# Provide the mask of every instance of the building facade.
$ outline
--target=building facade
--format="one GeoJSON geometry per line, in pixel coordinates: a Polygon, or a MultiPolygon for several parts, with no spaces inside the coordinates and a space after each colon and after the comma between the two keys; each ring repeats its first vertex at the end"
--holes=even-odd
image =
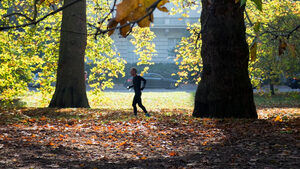
{"type": "MultiPolygon", "coordinates": [[[[150,29],[154,32],[156,37],[153,41],[156,45],[157,55],[152,58],[152,61],[156,63],[174,63],[175,54],[174,50],[176,46],[180,41],[182,37],[188,36],[190,34],[186,28],[187,23],[193,23],[198,22],[200,15],[196,10],[189,13],[190,17],[188,18],[184,18],[179,15],[169,15],[166,13],[156,10],[154,13],[154,25],[150,29]]],[[[120,57],[124,59],[129,63],[134,63],[138,62],[139,57],[134,53],[135,47],[131,44],[130,39],[133,37],[129,35],[126,39],[122,37],[117,33],[112,35],[112,38],[115,42],[116,50],[120,53],[120,57]]]]}

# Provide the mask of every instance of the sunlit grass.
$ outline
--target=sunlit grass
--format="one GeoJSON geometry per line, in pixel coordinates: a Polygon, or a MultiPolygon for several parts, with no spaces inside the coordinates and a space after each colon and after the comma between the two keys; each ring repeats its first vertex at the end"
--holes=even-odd
{"type": "MultiPolygon", "coordinates": [[[[190,111],[192,111],[194,103],[194,92],[144,92],[142,95],[142,101],[146,108],[150,111],[155,111],[163,109],[184,109],[190,111]]],[[[134,94],[133,92],[103,92],[98,95],[93,94],[92,92],[88,92],[88,97],[91,108],[102,108],[114,110],[127,109],[132,109],[132,101],[134,94]]],[[[281,93],[274,96],[270,96],[266,94],[262,95],[255,94],[254,98],[257,108],[264,107],[300,107],[300,92],[291,92],[289,93],[281,93]]],[[[29,107],[47,107],[50,101],[51,96],[44,98],[40,93],[34,92],[29,92],[21,98],[22,106],[29,107]]]]}
{"type": "MultiPolygon", "coordinates": [[[[173,108],[182,109],[192,109],[193,105],[193,95],[192,93],[182,92],[144,92],[142,95],[142,101],[145,107],[150,110],[165,109],[175,109],[173,108]]],[[[96,95],[89,94],[89,98],[91,106],[91,107],[96,108],[100,108],[123,109],[131,109],[132,107],[132,101],[134,94],[134,93],[109,92],[104,92],[103,95],[99,96],[94,96],[96,95]]]]}
{"type": "MultiPolygon", "coordinates": [[[[186,109],[191,110],[193,107],[194,97],[194,93],[182,92],[144,92],[142,95],[142,101],[145,107],[150,111],[156,111],[160,109],[186,109]]],[[[103,108],[115,110],[118,109],[132,109],[132,101],[134,94],[133,92],[127,93],[129,92],[103,92],[98,95],[92,94],[92,92],[88,92],[88,97],[91,108],[103,108]]],[[[21,98],[21,101],[26,103],[26,107],[47,107],[50,101],[50,96],[47,98],[43,98],[42,95],[36,92],[29,92],[21,98]]]]}

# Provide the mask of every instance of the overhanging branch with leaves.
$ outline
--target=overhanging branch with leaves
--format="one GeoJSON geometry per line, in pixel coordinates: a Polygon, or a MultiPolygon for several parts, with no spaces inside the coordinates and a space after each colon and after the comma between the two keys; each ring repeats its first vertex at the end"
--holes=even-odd
{"type": "Polygon", "coordinates": [[[15,29],[25,27],[32,25],[35,25],[49,17],[56,14],[56,13],[60,12],[65,9],[83,0],[74,0],[74,1],[59,8],[49,13],[38,19],[36,19],[37,15],[37,6],[36,8],[37,2],[39,0],[35,0],[34,7],[34,17],[32,19],[28,16],[24,14],[18,13],[14,13],[5,15],[2,17],[10,17],[15,15],[24,17],[28,20],[30,21],[30,22],[23,24],[11,26],[4,26],[0,27],[0,31],[2,31],[10,29],[15,29]]]}

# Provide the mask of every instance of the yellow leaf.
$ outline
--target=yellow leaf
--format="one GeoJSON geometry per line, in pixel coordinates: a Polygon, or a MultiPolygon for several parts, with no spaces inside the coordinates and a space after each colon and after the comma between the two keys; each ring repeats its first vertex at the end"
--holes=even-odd
{"type": "Polygon", "coordinates": [[[49,146],[53,146],[56,145],[52,142],[49,142],[48,144],[49,146]]]}
{"type": "MultiPolygon", "coordinates": [[[[120,28],[120,34],[124,37],[126,37],[131,28],[130,25],[127,25],[127,26],[120,28]]],[[[127,24],[127,20],[125,19],[121,21],[120,24],[121,26],[127,24]]]]}
{"type": "MultiPolygon", "coordinates": [[[[138,20],[147,15],[147,9],[157,1],[158,0],[123,0],[118,4],[116,6],[116,17],[110,20],[108,24],[108,29],[111,29],[115,27],[120,23],[121,26],[129,22],[132,22],[138,20]]],[[[137,23],[139,27],[150,27],[150,23],[154,20],[153,14],[150,14],[152,15],[146,17],[137,23]]],[[[158,3],[157,7],[160,11],[167,12],[169,12],[167,8],[162,6],[169,2],[169,0],[162,0],[158,3]]],[[[126,37],[131,29],[131,25],[128,25],[121,28],[120,29],[120,34],[124,37],[126,37]]],[[[115,30],[110,30],[108,33],[109,36],[113,34],[115,30]]]]}
{"type": "Polygon", "coordinates": [[[115,6],[117,6],[116,11],[116,21],[119,22],[120,22],[126,18],[127,18],[130,13],[136,9],[139,5],[139,1],[135,0],[121,0],[123,1],[115,6]]]}
{"type": "Polygon", "coordinates": [[[144,156],[139,159],[143,160],[146,160],[148,158],[144,156]]]}
{"type": "Polygon", "coordinates": [[[90,140],[88,140],[88,142],[87,140],[85,144],[90,145],[94,143],[90,140]]]}
{"type": "Polygon", "coordinates": [[[277,121],[282,122],[282,120],[280,116],[278,115],[274,120],[276,123],[277,121]]]}
{"type": "MultiPolygon", "coordinates": [[[[145,6],[141,6],[139,7],[131,13],[130,14],[128,18],[129,21],[132,22],[137,20],[141,18],[147,14],[146,8],[145,6]]],[[[153,15],[145,17],[143,20],[142,20],[138,22],[138,26],[141,27],[149,27],[150,25],[151,18],[153,22],[153,15]]]]}
{"type": "Polygon", "coordinates": [[[163,0],[159,2],[157,6],[157,7],[161,7],[170,1],[168,0],[163,0]]]}
{"type": "Polygon", "coordinates": [[[142,3],[145,7],[146,8],[150,7],[152,4],[156,2],[156,0],[139,0],[140,5],[142,3]]]}
{"type": "Polygon", "coordinates": [[[27,120],[30,122],[35,122],[37,120],[34,118],[30,119],[27,120]]]}
{"type": "Polygon", "coordinates": [[[126,144],[128,142],[126,141],[123,142],[118,145],[121,146],[122,146],[126,144]]]}
{"type": "MultiPolygon", "coordinates": [[[[108,29],[115,28],[118,24],[118,23],[115,18],[111,18],[113,19],[110,19],[108,25],[107,24],[108,29]]],[[[111,36],[114,32],[116,30],[112,30],[108,32],[108,35],[111,36]]]]}
{"type": "Polygon", "coordinates": [[[41,4],[45,2],[47,6],[48,5],[49,5],[59,2],[59,0],[40,0],[40,4],[41,4]]]}
{"type": "Polygon", "coordinates": [[[138,22],[138,26],[142,28],[146,27],[150,27],[150,17],[147,17],[142,20],[143,21],[138,22]]]}
{"type": "Polygon", "coordinates": [[[241,0],[235,0],[235,3],[237,3],[241,0]]]}
{"type": "Polygon", "coordinates": [[[163,12],[169,12],[169,10],[165,7],[157,7],[157,9],[163,12]]]}

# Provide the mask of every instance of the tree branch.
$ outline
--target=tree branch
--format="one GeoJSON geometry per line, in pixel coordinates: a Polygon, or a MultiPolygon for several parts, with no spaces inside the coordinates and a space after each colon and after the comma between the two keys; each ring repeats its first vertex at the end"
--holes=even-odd
{"type": "Polygon", "coordinates": [[[109,16],[115,9],[116,4],[117,0],[114,0],[113,6],[112,7],[110,11],[99,23],[101,26],[109,16]]]}
{"type": "Polygon", "coordinates": [[[298,25],[294,28],[291,30],[286,32],[280,31],[271,31],[267,30],[261,33],[260,36],[264,35],[265,34],[270,34],[275,37],[273,38],[274,40],[281,36],[282,37],[286,37],[288,40],[292,34],[300,28],[300,24],[298,25]]]}
{"type": "Polygon", "coordinates": [[[294,32],[300,28],[300,24],[298,25],[287,34],[287,39],[289,39],[290,35],[294,32]]]}
{"type": "Polygon", "coordinates": [[[32,22],[33,22],[33,19],[32,19],[26,15],[21,13],[16,13],[18,12],[14,13],[3,15],[3,17],[10,17],[15,15],[20,16],[21,16],[32,22]]]}
{"type": "Polygon", "coordinates": [[[253,26],[253,23],[250,18],[245,8],[245,13],[247,20],[248,20],[251,27],[253,26]]]}
{"type": "MultiPolygon", "coordinates": [[[[112,28],[104,30],[99,28],[97,28],[97,30],[95,34],[95,36],[99,35],[104,34],[112,30],[120,29],[129,25],[138,23],[139,22],[145,18],[151,15],[155,10],[157,6],[162,0],[157,0],[156,2],[152,4],[148,9],[147,7],[147,13],[142,17],[134,21],[126,23],[127,24],[122,25],[112,28]]],[[[94,25],[93,27],[95,27],[94,25]]]]}
{"type": "MultiPolygon", "coordinates": [[[[59,12],[75,4],[80,1],[83,1],[81,0],[74,0],[74,1],[66,5],[62,6],[63,7],[56,9],[58,10],[53,11],[37,20],[35,20],[31,22],[19,25],[12,26],[8,26],[0,27],[0,31],[6,30],[9,29],[15,29],[24,27],[32,25],[35,25],[42,21],[50,16],[54,15],[59,12]]],[[[36,2],[38,0],[34,1],[36,2]]]]}
{"type": "Polygon", "coordinates": [[[98,33],[98,32],[102,25],[109,16],[115,9],[116,3],[117,0],[114,0],[114,1],[113,5],[110,11],[99,23],[100,27],[98,29],[96,26],[97,31],[96,29],[95,38],[95,39],[98,37],[96,37],[98,33]]]}
{"type": "Polygon", "coordinates": [[[38,13],[37,8],[37,4],[39,0],[35,0],[34,3],[34,12],[33,10],[34,14],[33,19],[35,21],[37,17],[37,11],[38,13]]]}

